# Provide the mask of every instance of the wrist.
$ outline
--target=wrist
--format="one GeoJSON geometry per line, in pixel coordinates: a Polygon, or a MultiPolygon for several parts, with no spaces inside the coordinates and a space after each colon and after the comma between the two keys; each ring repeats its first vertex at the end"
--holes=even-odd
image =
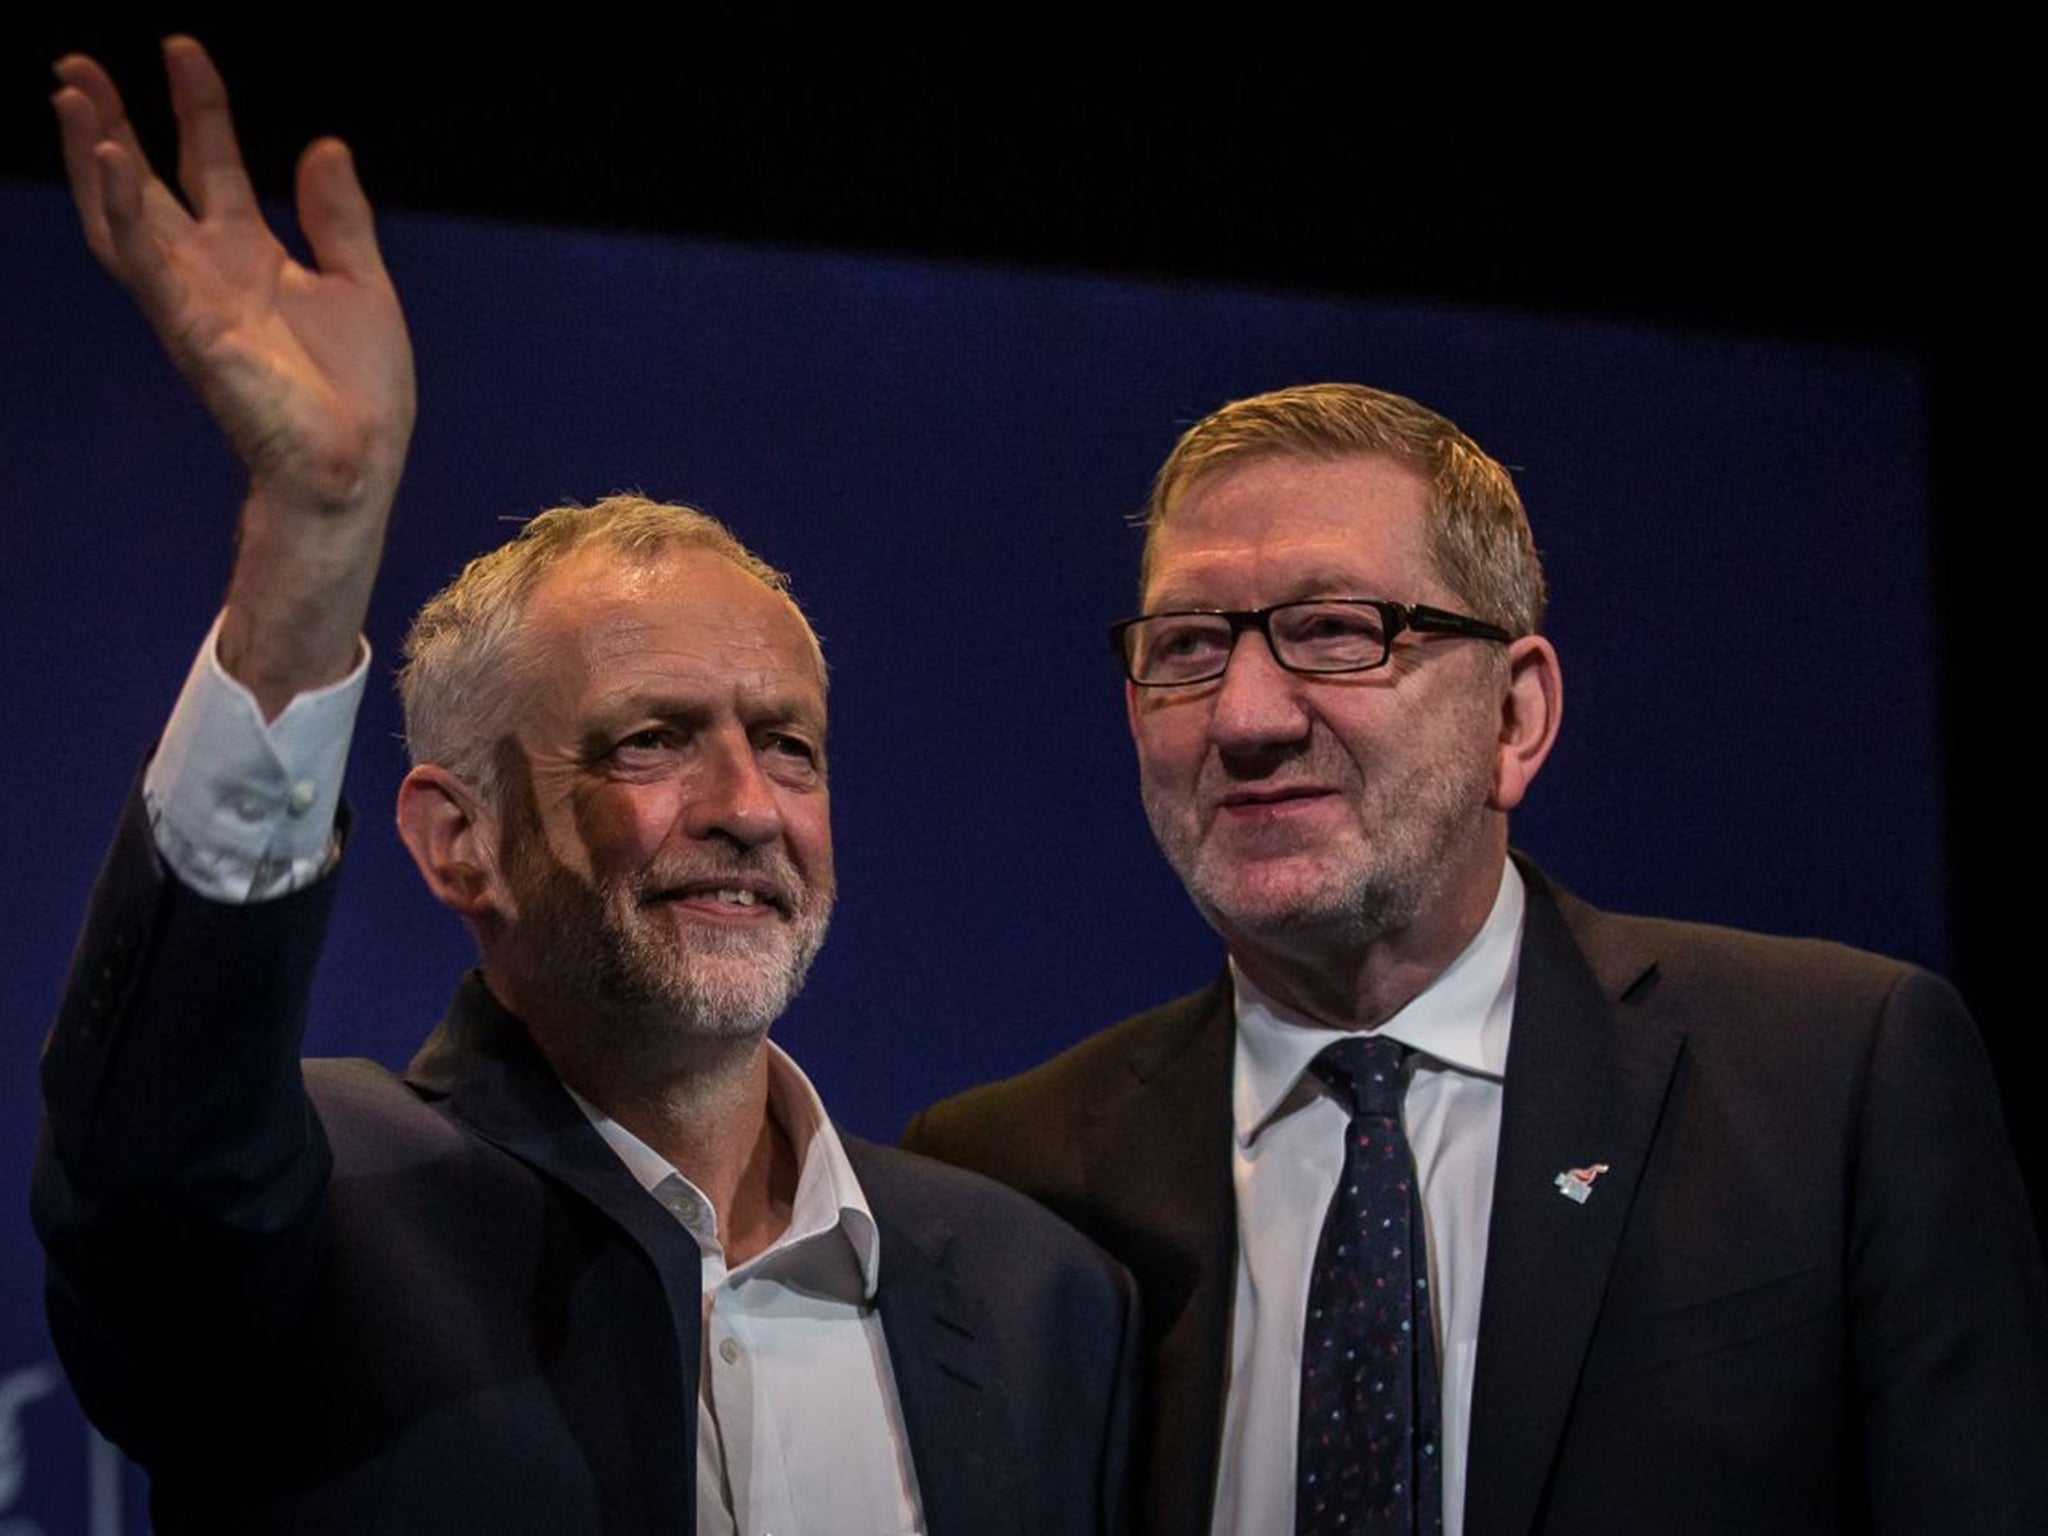
{"type": "Polygon", "coordinates": [[[341,511],[330,502],[317,507],[255,487],[246,505],[216,651],[222,668],[254,695],[266,721],[274,719],[295,696],[339,681],[353,670],[380,559],[389,509],[389,495],[381,494],[341,511]]]}

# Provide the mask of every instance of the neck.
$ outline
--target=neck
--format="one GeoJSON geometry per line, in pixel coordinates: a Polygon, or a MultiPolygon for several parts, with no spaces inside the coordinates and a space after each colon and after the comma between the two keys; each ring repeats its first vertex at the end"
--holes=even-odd
{"type": "Polygon", "coordinates": [[[788,1227],[800,1168],[799,1153],[769,1108],[769,1059],[765,1035],[663,1041],[658,1065],[599,1032],[577,1034],[564,1049],[561,1033],[532,1028],[537,1045],[563,1082],[655,1151],[712,1202],[727,1265],[740,1265],[772,1244],[788,1227]]]}

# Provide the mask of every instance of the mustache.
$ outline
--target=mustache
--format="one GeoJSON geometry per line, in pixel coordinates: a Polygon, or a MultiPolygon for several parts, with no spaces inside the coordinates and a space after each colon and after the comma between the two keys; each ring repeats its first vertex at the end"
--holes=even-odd
{"type": "Polygon", "coordinates": [[[821,889],[808,880],[784,851],[778,848],[735,846],[719,852],[703,851],[668,858],[644,872],[637,882],[636,898],[641,906],[720,889],[751,891],[757,901],[771,904],[788,917],[799,918],[820,906],[829,910],[833,895],[829,888],[821,889]]]}
{"type": "Polygon", "coordinates": [[[1348,786],[1357,781],[1357,764],[1335,744],[1312,738],[1305,742],[1265,744],[1240,751],[1209,753],[1201,765],[1197,781],[1198,791],[1213,794],[1241,788],[1284,790],[1291,787],[1348,786]]]}

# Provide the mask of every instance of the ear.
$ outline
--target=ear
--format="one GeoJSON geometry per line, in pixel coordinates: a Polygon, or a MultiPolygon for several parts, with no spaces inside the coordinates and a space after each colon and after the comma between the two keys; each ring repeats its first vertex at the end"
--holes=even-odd
{"type": "Polygon", "coordinates": [[[508,894],[501,880],[496,857],[497,833],[495,822],[474,787],[440,764],[415,765],[402,782],[397,797],[397,829],[430,891],[438,900],[473,923],[509,914],[508,894]]]}
{"type": "Polygon", "coordinates": [[[1548,755],[1558,733],[1562,710],[1561,672],[1555,648],[1541,636],[1525,636],[1510,643],[1507,653],[1507,686],[1503,693],[1491,806],[1504,813],[1517,808],[1548,755]]]}
{"type": "Polygon", "coordinates": [[[1134,741],[1137,741],[1139,725],[1139,690],[1136,684],[1126,679],[1124,686],[1127,722],[1134,741]]]}

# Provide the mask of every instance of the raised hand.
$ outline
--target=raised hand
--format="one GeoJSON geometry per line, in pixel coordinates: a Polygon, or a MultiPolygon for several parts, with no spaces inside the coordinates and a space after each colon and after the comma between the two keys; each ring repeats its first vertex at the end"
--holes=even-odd
{"type": "Polygon", "coordinates": [[[61,87],[54,97],[70,184],[91,251],[132,295],[245,464],[252,480],[220,654],[272,714],[295,692],[349,670],[415,414],[412,357],[404,321],[375,239],[371,213],[344,145],[330,138],[311,144],[297,166],[297,208],[315,264],[295,262],[265,223],[243,165],[220,76],[198,42],[172,37],[163,49],[179,131],[179,196],[149,167],[111,78],[92,59],[72,54],[54,66],[61,87]]]}

